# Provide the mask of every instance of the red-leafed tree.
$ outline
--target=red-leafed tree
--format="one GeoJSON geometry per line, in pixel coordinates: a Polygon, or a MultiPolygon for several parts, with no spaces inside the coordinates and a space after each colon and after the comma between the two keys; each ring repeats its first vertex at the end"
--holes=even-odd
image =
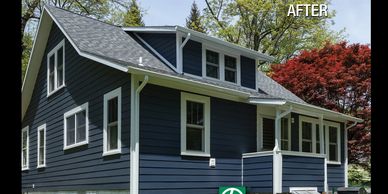
{"type": "Polygon", "coordinates": [[[349,142],[349,162],[365,165],[365,168],[370,160],[370,153],[371,149],[370,145],[371,113],[371,51],[369,45],[353,44],[348,45],[345,41],[337,44],[327,44],[321,49],[314,49],[310,51],[304,51],[295,57],[282,64],[273,65],[272,70],[269,74],[276,81],[288,89],[308,103],[364,119],[364,122],[357,125],[349,130],[348,134],[349,142]]]}

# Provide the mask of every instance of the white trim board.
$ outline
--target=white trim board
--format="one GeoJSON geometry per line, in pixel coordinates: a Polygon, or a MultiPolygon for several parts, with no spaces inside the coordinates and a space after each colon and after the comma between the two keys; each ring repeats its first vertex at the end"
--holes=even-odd
{"type": "Polygon", "coordinates": [[[70,110],[64,113],[63,120],[63,127],[64,125],[63,131],[64,135],[63,142],[63,150],[65,150],[80,146],[85,145],[89,143],[89,122],[88,115],[89,117],[88,108],[88,102],[85,103],[70,110]],[[83,141],[77,142],[77,119],[75,115],[82,111],[85,111],[85,140],[83,141]],[[70,145],[67,145],[67,124],[66,119],[71,116],[73,116],[74,114],[75,118],[75,136],[74,143],[70,145]]]}
{"type": "Polygon", "coordinates": [[[21,139],[21,165],[22,171],[27,170],[29,170],[29,147],[30,149],[29,144],[29,126],[25,126],[27,127],[22,128],[21,139]],[[23,133],[26,133],[26,157],[25,155],[26,159],[26,166],[23,166],[23,133]]]}

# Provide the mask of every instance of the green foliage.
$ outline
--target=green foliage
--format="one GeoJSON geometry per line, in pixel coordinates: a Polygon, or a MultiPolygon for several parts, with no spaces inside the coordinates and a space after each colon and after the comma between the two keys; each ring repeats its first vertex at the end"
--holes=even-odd
{"type": "Polygon", "coordinates": [[[206,33],[206,30],[202,23],[202,17],[199,10],[198,9],[197,5],[194,0],[192,5],[190,14],[188,18],[186,20],[186,27],[193,30],[204,33],[206,33]]]}
{"type": "Polygon", "coordinates": [[[348,167],[348,176],[349,186],[370,186],[371,177],[370,176],[370,171],[360,165],[352,164],[351,163],[348,167]]]}
{"type": "Polygon", "coordinates": [[[267,54],[276,58],[275,63],[282,62],[296,55],[302,50],[310,50],[314,48],[322,48],[326,42],[330,42],[334,43],[343,40],[342,33],[329,30],[330,24],[330,19],[335,16],[335,12],[328,9],[328,17],[307,17],[303,15],[299,17],[287,16],[288,10],[290,4],[329,4],[329,0],[288,0],[290,1],[279,0],[206,0],[207,6],[204,12],[205,25],[211,34],[219,37],[225,40],[267,54]]]}
{"type": "Polygon", "coordinates": [[[31,34],[26,33],[23,37],[22,43],[23,42],[22,60],[22,81],[24,78],[25,74],[28,64],[33,42],[31,34]]]}
{"type": "Polygon", "coordinates": [[[129,9],[124,17],[124,26],[144,26],[144,23],[142,19],[142,11],[138,5],[136,1],[137,0],[132,0],[131,4],[129,9]]]}

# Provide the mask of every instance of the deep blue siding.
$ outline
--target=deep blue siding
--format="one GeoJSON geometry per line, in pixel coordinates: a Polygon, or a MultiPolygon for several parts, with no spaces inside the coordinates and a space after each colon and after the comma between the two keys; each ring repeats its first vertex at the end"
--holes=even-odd
{"type": "Polygon", "coordinates": [[[199,42],[191,40],[189,40],[183,49],[183,72],[199,76],[202,76],[202,44],[199,42]]]}
{"type": "Polygon", "coordinates": [[[335,188],[339,187],[343,187],[345,185],[345,181],[344,179],[345,175],[344,173],[345,169],[344,164],[344,140],[343,142],[344,136],[344,125],[345,124],[341,123],[341,131],[340,136],[341,134],[341,165],[332,165],[328,164],[327,171],[328,169],[328,184],[330,191],[333,187],[335,188]]]}
{"type": "Polygon", "coordinates": [[[144,40],[151,46],[161,55],[175,67],[176,67],[176,39],[175,34],[155,33],[138,33],[139,36],[144,40]]]}
{"type": "Polygon", "coordinates": [[[240,61],[241,65],[241,85],[252,89],[256,89],[256,66],[255,61],[254,59],[242,56],[241,57],[240,61]]]}
{"type": "Polygon", "coordinates": [[[243,185],[247,187],[247,191],[250,192],[272,192],[273,180],[273,156],[271,155],[269,156],[265,156],[248,158],[244,158],[243,161],[244,176],[243,185]]]}
{"type": "Polygon", "coordinates": [[[247,152],[251,152],[255,151],[256,143],[255,139],[256,133],[255,106],[223,100],[215,98],[211,98],[211,157],[216,157],[216,168],[211,168],[208,166],[209,162],[209,158],[193,157],[180,157],[180,91],[166,88],[150,84],[148,84],[141,93],[140,116],[140,189],[141,194],[150,193],[217,193],[218,186],[225,185],[241,185],[241,154],[247,152]]]}
{"type": "Polygon", "coordinates": [[[320,158],[306,157],[295,156],[283,155],[283,181],[282,186],[283,192],[289,192],[289,187],[318,187],[318,191],[321,192],[323,191],[324,183],[324,158],[320,158]]]}
{"type": "Polygon", "coordinates": [[[49,37],[48,42],[38,75],[30,104],[22,123],[23,127],[29,125],[30,145],[30,170],[22,172],[22,191],[40,191],[97,189],[129,189],[129,153],[130,101],[130,80],[129,75],[106,66],[79,56],[69,42],[65,42],[65,68],[66,87],[47,98],[46,86],[46,56],[49,51],[65,38],[57,26],[53,24],[49,37]],[[122,88],[122,154],[114,157],[102,157],[103,144],[103,95],[108,92],[121,86],[122,88]],[[89,144],[84,146],[63,151],[63,114],[75,107],[89,101],[89,144]],[[36,170],[37,161],[37,127],[45,123],[47,124],[46,134],[47,168],[36,170]],[[31,185],[35,183],[35,190],[32,189],[31,185]]]}

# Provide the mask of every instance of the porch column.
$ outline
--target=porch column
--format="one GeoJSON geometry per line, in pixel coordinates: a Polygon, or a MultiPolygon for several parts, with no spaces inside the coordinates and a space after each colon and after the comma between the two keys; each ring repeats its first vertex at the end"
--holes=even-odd
{"type": "Polygon", "coordinates": [[[328,191],[327,178],[327,156],[325,152],[324,151],[324,147],[326,143],[325,141],[324,143],[324,138],[323,121],[323,114],[319,115],[319,126],[320,148],[320,152],[321,154],[325,154],[324,165],[324,191],[326,192],[328,191]]]}
{"type": "Polygon", "coordinates": [[[281,135],[281,126],[280,122],[281,118],[281,110],[278,108],[276,108],[275,127],[275,145],[273,151],[273,194],[281,193],[282,191],[282,161],[280,139],[281,135]]]}

